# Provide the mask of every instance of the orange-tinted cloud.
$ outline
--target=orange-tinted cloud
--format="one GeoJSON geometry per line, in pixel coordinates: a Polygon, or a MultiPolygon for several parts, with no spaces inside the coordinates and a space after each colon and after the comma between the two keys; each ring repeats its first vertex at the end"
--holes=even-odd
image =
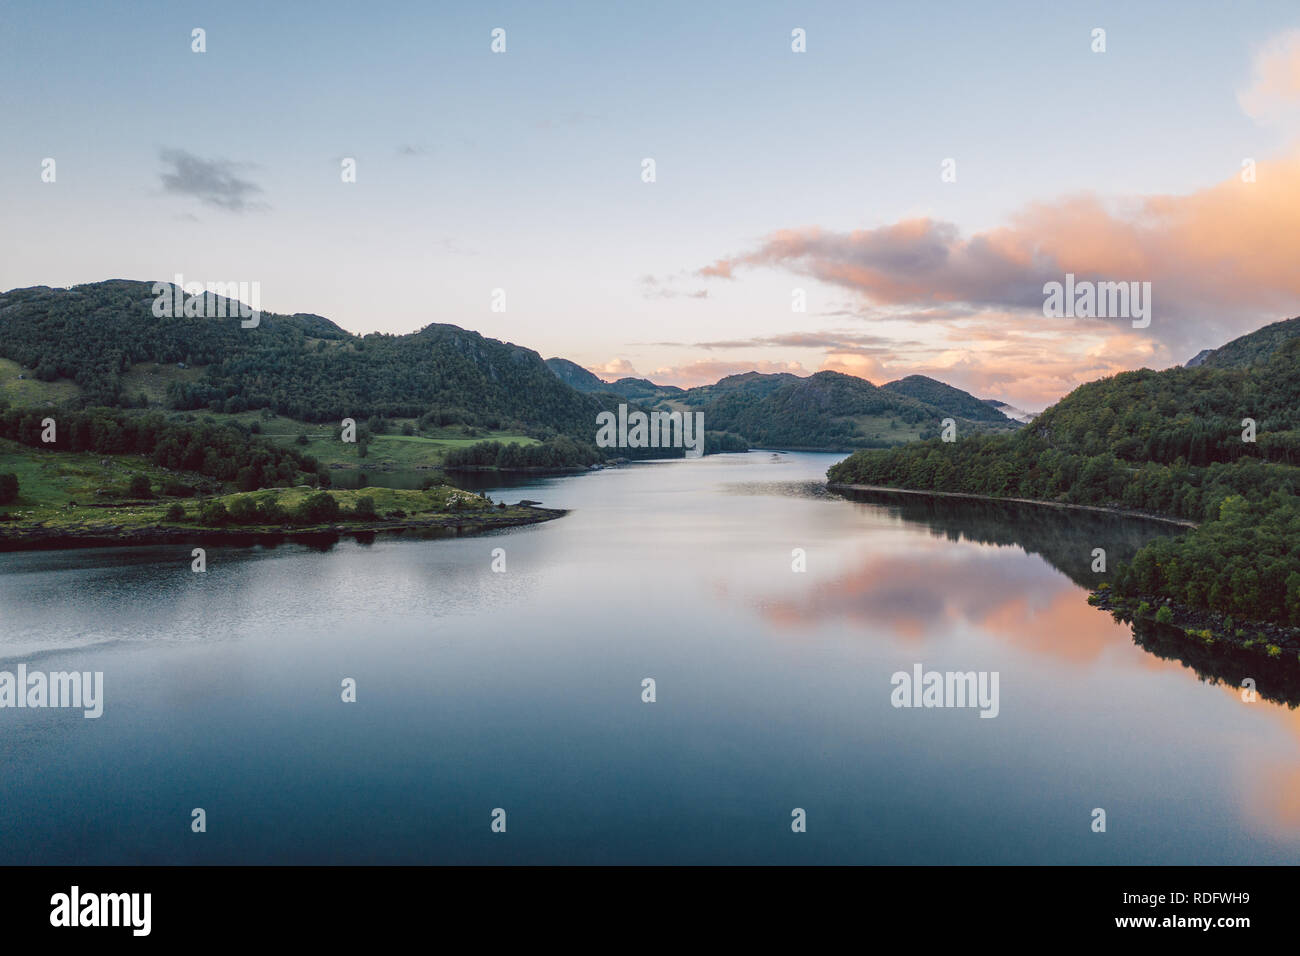
{"type": "Polygon", "coordinates": [[[893,377],[887,372],[881,359],[877,356],[856,352],[828,351],[820,370],[830,370],[863,378],[876,384],[881,384],[893,377]]]}
{"type": "Polygon", "coordinates": [[[1074,335],[1079,329],[1128,328],[1130,323],[1043,318],[1044,284],[1073,272],[1077,280],[1152,282],[1152,320],[1148,335],[1182,350],[1213,335],[1213,345],[1267,322],[1300,312],[1300,232],[1288,226],[1300,220],[1300,152],[1258,164],[1253,183],[1235,173],[1218,184],[1187,195],[1158,195],[1117,202],[1086,195],[1030,204],[1004,226],[964,237],[953,223],[927,218],[906,220],[872,229],[836,232],[814,227],[777,230],[756,248],[699,270],[702,275],[732,275],[742,267],[779,267],[855,291],[871,304],[922,309],[949,302],[1013,314],[1021,325],[1074,335]]]}
{"type": "Polygon", "coordinates": [[[625,358],[614,358],[601,365],[588,366],[587,370],[607,381],[612,381],[625,377],[638,377],[637,369],[625,358]]]}

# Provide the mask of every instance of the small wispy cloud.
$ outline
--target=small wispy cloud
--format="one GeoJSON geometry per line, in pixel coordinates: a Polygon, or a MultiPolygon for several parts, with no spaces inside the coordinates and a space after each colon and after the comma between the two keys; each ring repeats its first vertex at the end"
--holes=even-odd
{"type": "Polygon", "coordinates": [[[1250,85],[1238,93],[1238,101],[1243,110],[1254,119],[1264,122],[1285,122],[1300,117],[1300,30],[1292,30],[1275,37],[1256,54],[1253,61],[1253,75],[1250,85]]]}
{"type": "Polygon", "coordinates": [[[671,276],[660,279],[652,275],[644,275],[641,280],[643,288],[643,298],[650,299],[660,298],[664,299],[681,298],[687,298],[704,299],[709,297],[709,289],[700,289],[684,290],[676,286],[679,278],[671,276]]]}
{"type": "Polygon", "coordinates": [[[160,149],[160,158],[164,165],[160,178],[165,192],[196,198],[205,204],[237,213],[265,208],[265,204],[250,201],[250,197],[264,192],[259,185],[238,175],[241,169],[256,168],[249,164],[220,159],[208,160],[180,149],[160,149]]]}

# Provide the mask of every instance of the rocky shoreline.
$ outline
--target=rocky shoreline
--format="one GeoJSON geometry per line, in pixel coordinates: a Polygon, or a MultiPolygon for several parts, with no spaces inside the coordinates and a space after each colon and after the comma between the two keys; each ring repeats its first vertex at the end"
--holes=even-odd
{"type": "Polygon", "coordinates": [[[1258,621],[1235,621],[1225,615],[1180,605],[1167,598],[1151,595],[1123,598],[1113,595],[1107,586],[1093,590],[1089,598],[1090,604],[1126,622],[1145,621],[1162,624],[1181,632],[1186,639],[1206,645],[1222,644],[1235,649],[1259,654],[1271,658],[1285,657],[1291,661],[1300,660],[1300,628],[1258,621]],[[1163,608],[1169,610],[1163,621],[1157,616],[1163,608]]]}
{"type": "Polygon", "coordinates": [[[541,523],[563,517],[569,511],[521,504],[481,514],[443,514],[428,518],[336,522],[324,525],[267,527],[213,527],[146,524],[138,527],[110,526],[71,528],[24,527],[19,528],[0,526],[0,552],[187,543],[236,546],[297,541],[308,543],[328,543],[344,537],[371,537],[381,534],[407,534],[431,537],[468,536],[505,528],[541,523]]]}

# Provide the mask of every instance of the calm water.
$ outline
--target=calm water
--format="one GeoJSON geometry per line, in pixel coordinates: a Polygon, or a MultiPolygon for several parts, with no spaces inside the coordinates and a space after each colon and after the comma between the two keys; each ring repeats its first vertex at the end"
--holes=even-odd
{"type": "Polygon", "coordinates": [[[1267,700],[1245,705],[1234,687],[1203,682],[1190,667],[1137,646],[1129,629],[1085,603],[1091,548],[1105,546],[1111,559],[1150,536],[1153,526],[1075,514],[896,499],[852,503],[819,490],[825,468],[840,456],[754,452],[542,480],[495,496],[575,509],[564,520],[483,538],[209,550],[206,574],[191,573],[188,547],[0,555],[0,668],[104,671],[106,708],[98,721],[68,711],[0,709],[0,863],[626,862],[1155,863],[1291,862],[1300,850],[1300,723],[1294,710],[1267,700]],[[920,662],[928,669],[999,672],[1000,715],[988,720],[969,709],[894,709],[889,676],[920,662]],[[207,833],[190,833],[191,808],[207,810],[207,833]],[[1108,811],[1108,833],[1090,832],[1092,808],[1108,811]],[[343,678],[356,678],[358,703],[340,702],[343,678]],[[807,810],[807,833],[790,832],[794,807],[807,810]],[[507,833],[490,832],[490,813],[505,808],[507,833]],[[657,703],[641,702],[644,677],[657,680],[657,703]],[[492,573],[492,549],[505,548],[506,573],[492,573]],[[791,572],[793,548],[805,550],[807,573],[791,572]]]}

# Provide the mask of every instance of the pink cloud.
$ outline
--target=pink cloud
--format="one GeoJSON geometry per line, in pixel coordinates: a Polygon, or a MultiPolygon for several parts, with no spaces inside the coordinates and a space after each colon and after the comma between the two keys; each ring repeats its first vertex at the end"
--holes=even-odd
{"type": "Polygon", "coordinates": [[[587,370],[607,381],[612,381],[625,377],[639,377],[635,368],[626,358],[614,358],[601,365],[587,366],[587,370]]]}
{"type": "Polygon", "coordinates": [[[1040,327],[1051,320],[1042,319],[1043,285],[1071,271],[1079,280],[1152,282],[1152,336],[1179,347],[1215,345],[1260,324],[1300,312],[1300,232],[1287,226],[1300,220],[1300,149],[1285,158],[1259,162],[1254,183],[1235,174],[1215,185],[1186,195],[1159,195],[1109,202],[1089,194],[1030,204],[1001,227],[965,236],[951,223],[928,218],[905,220],[872,229],[836,232],[814,227],[778,230],[753,249],[699,270],[701,275],[730,276],[743,267],[780,268],[852,290],[873,305],[924,309],[955,302],[980,310],[1006,310],[1040,327]]]}

